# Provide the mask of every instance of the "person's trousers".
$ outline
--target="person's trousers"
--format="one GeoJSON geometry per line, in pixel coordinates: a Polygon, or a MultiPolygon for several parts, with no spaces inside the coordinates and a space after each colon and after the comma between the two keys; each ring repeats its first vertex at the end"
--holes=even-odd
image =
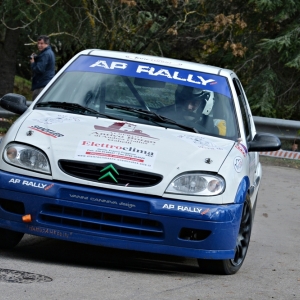
{"type": "Polygon", "coordinates": [[[44,88],[44,87],[36,89],[35,89],[32,94],[32,100],[36,100],[35,99],[44,88]]]}

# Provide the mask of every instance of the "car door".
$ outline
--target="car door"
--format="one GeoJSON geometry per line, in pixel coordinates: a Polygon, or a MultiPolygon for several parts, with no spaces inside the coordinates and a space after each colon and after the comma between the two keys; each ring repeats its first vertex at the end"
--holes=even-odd
{"type": "MultiPolygon", "coordinates": [[[[238,78],[234,76],[233,81],[234,87],[237,95],[242,117],[242,125],[244,130],[246,147],[249,148],[249,143],[254,137],[256,133],[255,125],[254,123],[252,114],[245,93],[241,84],[238,78]]],[[[255,200],[258,189],[261,173],[259,159],[259,154],[256,152],[249,152],[247,151],[246,155],[248,156],[249,162],[248,171],[250,182],[249,194],[250,194],[252,204],[254,205],[255,200]]]]}

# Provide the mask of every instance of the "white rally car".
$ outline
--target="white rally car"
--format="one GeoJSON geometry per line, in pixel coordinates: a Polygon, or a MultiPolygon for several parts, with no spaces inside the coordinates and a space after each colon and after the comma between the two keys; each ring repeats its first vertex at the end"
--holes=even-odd
{"type": "Polygon", "coordinates": [[[262,174],[258,151],[272,151],[280,149],[280,139],[270,134],[257,133],[247,99],[239,79],[233,71],[211,66],[165,58],[128,53],[91,49],[80,52],[63,67],[32,104],[28,108],[25,97],[15,94],[6,94],[0,101],[1,107],[20,115],[0,143],[0,247],[15,247],[25,234],[35,235],[95,245],[197,258],[201,269],[207,272],[230,274],[236,273],[244,261],[249,243],[257,196],[262,174]]]}

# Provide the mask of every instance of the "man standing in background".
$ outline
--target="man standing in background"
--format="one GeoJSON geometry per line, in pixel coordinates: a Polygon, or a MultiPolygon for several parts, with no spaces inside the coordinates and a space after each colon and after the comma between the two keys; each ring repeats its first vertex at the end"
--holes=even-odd
{"type": "Polygon", "coordinates": [[[55,56],[50,45],[50,41],[49,37],[45,35],[38,36],[37,45],[39,52],[37,56],[34,52],[30,57],[31,68],[33,73],[32,82],[32,86],[31,90],[33,91],[32,100],[34,100],[43,89],[54,76],[55,74],[55,56]]]}

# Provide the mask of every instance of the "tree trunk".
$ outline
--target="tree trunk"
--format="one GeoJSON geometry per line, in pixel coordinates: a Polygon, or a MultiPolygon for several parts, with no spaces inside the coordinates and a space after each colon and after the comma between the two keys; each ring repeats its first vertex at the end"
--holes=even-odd
{"type": "Polygon", "coordinates": [[[0,99],[4,94],[13,92],[14,84],[14,80],[16,69],[17,53],[18,47],[18,43],[20,31],[19,29],[15,30],[10,30],[2,26],[1,30],[2,32],[0,36],[0,99]]]}

